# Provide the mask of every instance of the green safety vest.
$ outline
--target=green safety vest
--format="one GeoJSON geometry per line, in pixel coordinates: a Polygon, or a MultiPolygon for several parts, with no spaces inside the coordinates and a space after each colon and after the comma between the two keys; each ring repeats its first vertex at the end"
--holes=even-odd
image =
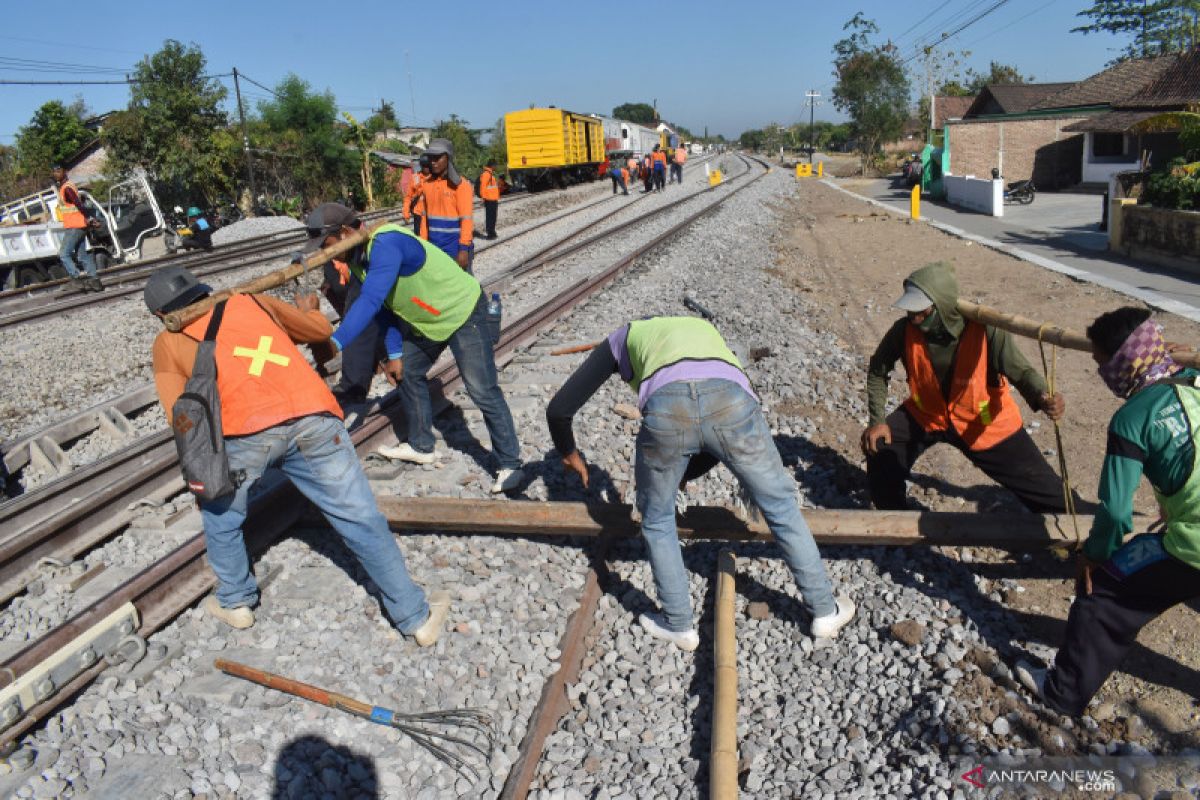
{"type": "Polygon", "coordinates": [[[706,321],[692,317],[659,317],[630,322],[626,339],[626,346],[632,373],[629,384],[636,393],[641,383],[663,368],[685,361],[723,361],[740,370],[741,366],[735,355],[731,352],[715,327],[706,321]]]}
{"type": "MultiPolygon", "coordinates": [[[[415,274],[399,277],[385,301],[386,306],[423,336],[434,341],[443,342],[462,326],[471,315],[482,292],[479,282],[439,248],[395,223],[387,223],[373,230],[367,245],[364,262],[368,261],[376,236],[385,233],[400,233],[414,238],[423,246],[426,256],[424,265],[415,274]]],[[[349,268],[362,283],[366,281],[366,268],[363,263],[356,263],[349,268]]]]}
{"type": "Polygon", "coordinates": [[[1177,384],[1174,389],[1180,401],[1190,428],[1193,445],[1193,464],[1191,473],[1182,487],[1169,497],[1154,489],[1156,497],[1167,517],[1166,532],[1163,541],[1164,549],[1173,556],[1200,570],[1200,471],[1196,462],[1196,453],[1200,451],[1200,389],[1177,384]]]}

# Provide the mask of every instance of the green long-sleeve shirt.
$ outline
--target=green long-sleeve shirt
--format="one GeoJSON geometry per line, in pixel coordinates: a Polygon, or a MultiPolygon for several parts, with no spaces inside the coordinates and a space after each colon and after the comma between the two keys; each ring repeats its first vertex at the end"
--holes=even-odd
{"type": "MultiPolygon", "coordinates": [[[[1190,476],[1195,456],[1195,448],[1186,415],[1173,386],[1166,384],[1154,384],[1134,394],[1112,417],[1108,431],[1106,455],[1102,466],[1098,494],[1099,504],[1084,550],[1090,558],[1101,562],[1107,559],[1123,544],[1126,535],[1132,531],[1133,499],[1143,473],[1153,486],[1164,495],[1173,495],[1182,488],[1190,476]]],[[[1194,377],[1199,373],[1189,368],[1177,374],[1181,377],[1194,377]]]]}
{"type": "MultiPolygon", "coordinates": [[[[1031,366],[1007,332],[989,325],[985,326],[988,358],[988,385],[998,386],[1000,374],[1006,377],[1033,408],[1040,408],[1040,397],[1048,390],[1043,377],[1031,366]]],[[[889,377],[897,361],[902,360],[905,346],[905,329],[908,324],[907,318],[901,318],[889,329],[880,342],[868,365],[867,394],[870,426],[885,422],[889,377]]],[[[927,336],[926,342],[932,367],[938,378],[944,398],[950,384],[959,338],[953,338],[943,343],[927,336]]]]}

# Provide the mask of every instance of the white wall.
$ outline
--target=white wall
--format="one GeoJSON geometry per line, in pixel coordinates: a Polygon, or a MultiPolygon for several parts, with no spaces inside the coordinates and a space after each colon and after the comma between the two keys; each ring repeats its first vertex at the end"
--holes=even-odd
{"type": "Polygon", "coordinates": [[[1113,176],[1120,172],[1137,170],[1139,163],[1136,158],[1125,159],[1099,158],[1093,155],[1093,132],[1085,132],[1085,138],[1083,146],[1081,181],[1085,183],[1099,183],[1108,184],[1113,176]]]}
{"type": "Polygon", "coordinates": [[[1004,184],[1002,180],[981,179],[973,176],[964,176],[944,175],[943,180],[948,202],[954,205],[998,217],[1003,216],[1003,198],[1004,184]]]}

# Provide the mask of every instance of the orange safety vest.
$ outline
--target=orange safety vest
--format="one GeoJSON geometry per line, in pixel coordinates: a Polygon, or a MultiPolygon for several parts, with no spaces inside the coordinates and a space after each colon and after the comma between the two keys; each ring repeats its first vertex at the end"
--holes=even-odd
{"type": "Polygon", "coordinates": [[[682,146],[679,147],[674,150],[674,162],[681,165],[686,163],[687,157],[686,149],[682,146]]]}
{"type": "Polygon", "coordinates": [[[494,201],[500,199],[500,194],[499,185],[493,170],[490,168],[486,168],[480,177],[480,195],[482,200],[489,201],[494,201]]]}
{"type": "Polygon", "coordinates": [[[332,265],[340,277],[339,284],[343,286],[347,285],[350,275],[350,270],[348,265],[345,261],[341,261],[336,259],[332,259],[332,265]]]}
{"type": "Polygon", "coordinates": [[[421,196],[421,189],[425,176],[419,171],[414,171],[403,199],[402,212],[403,220],[408,221],[411,217],[412,213],[416,210],[414,207],[421,196]]]}
{"type": "Polygon", "coordinates": [[[665,153],[660,150],[652,153],[651,157],[653,161],[661,163],[665,165],[667,161],[665,153]]]}
{"type": "Polygon", "coordinates": [[[1010,394],[1007,380],[1001,375],[999,386],[987,386],[988,357],[985,327],[977,323],[967,322],[958,344],[948,406],[929,357],[924,335],[912,324],[906,326],[904,359],[910,394],[904,405],[926,431],[945,431],[951,427],[971,450],[986,450],[1000,443],[1021,428],[1022,421],[1019,409],[1010,394]]]}
{"type": "MultiPolygon", "coordinates": [[[[316,414],[328,413],[342,419],[342,412],[330,390],[309,364],[288,335],[251,295],[235,294],[226,303],[225,312],[216,337],[215,355],[218,393],[220,397],[223,435],[228,436],[246,435],[262,431],[287,421],[316,414]]],[[[194,339],[203,340],[212,311],[185,327],[183,332],[194,339]]]]}
{"type": "Polygon", "coordinates": [[[65,228],[72,229],[87,228],[87,220],[82,211],[73,204],[66,202],[65,193],[68,188],[75,192],[76,197],[79,197],[78,190],[72,181],[65,181],[58,189],[58,198],[59,202],[58,211],[59,216],[65,228]]]}

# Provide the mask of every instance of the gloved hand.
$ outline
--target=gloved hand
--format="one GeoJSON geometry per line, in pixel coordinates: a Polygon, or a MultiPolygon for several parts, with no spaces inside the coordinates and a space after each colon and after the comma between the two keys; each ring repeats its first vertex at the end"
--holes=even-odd
{"type": "Polygon", "coordinates": [[[334,359],[337,354],[337,349],[330,338],[317,342],[309,343],[309,348],[314,360],[318,364],[324,364],[334,359]]]}

